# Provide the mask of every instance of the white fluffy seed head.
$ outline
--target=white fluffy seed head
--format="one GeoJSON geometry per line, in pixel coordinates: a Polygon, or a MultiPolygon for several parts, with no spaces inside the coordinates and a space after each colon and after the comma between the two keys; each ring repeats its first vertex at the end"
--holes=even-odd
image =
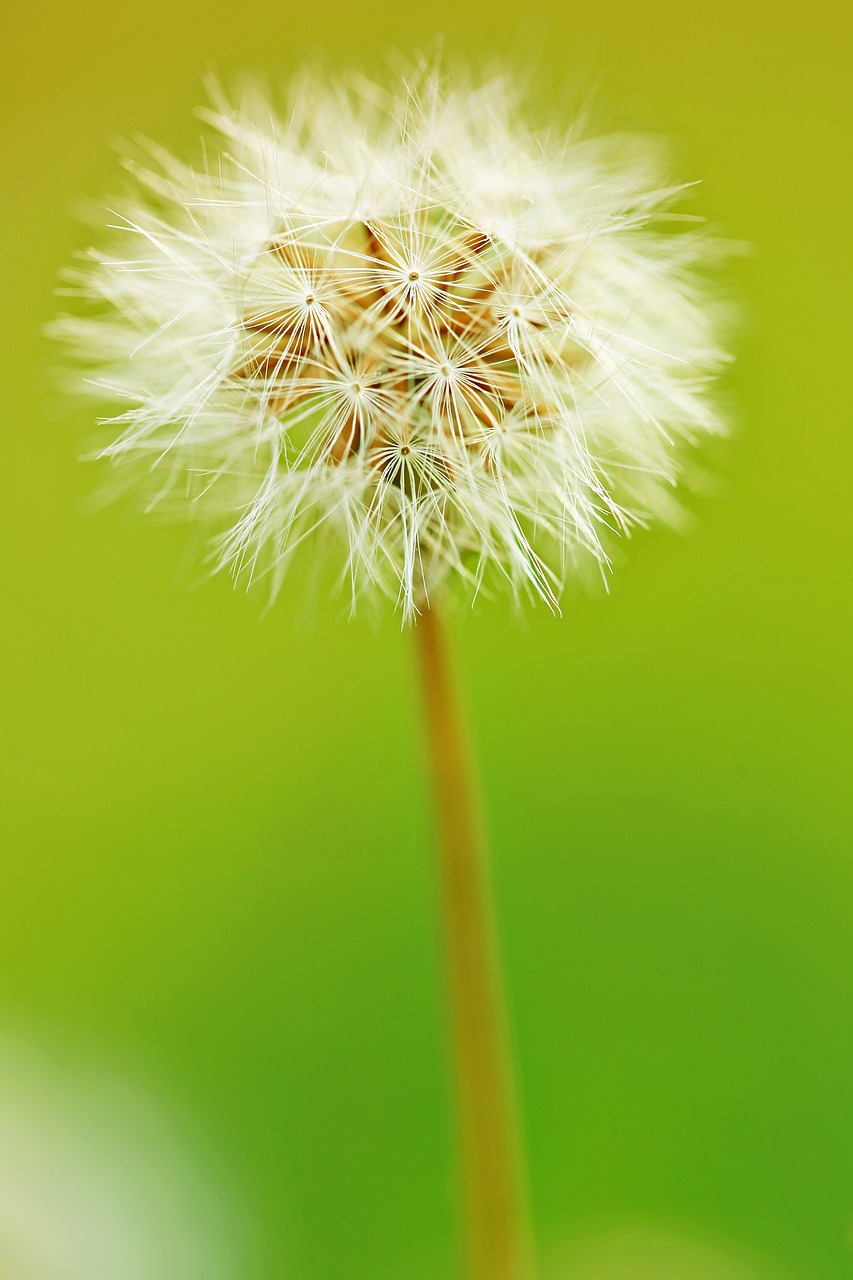
{"type": "Polygon", "coordinates": [[[91,252],[71,279],[89,314],[63,317],[55,327],[87,372],[86,383],[118,408],[105,454],[117,464],[133,463],[149,499],[210,519],[214,563],[249,581],[263,574],[275,594],[296,548],[313,543],[336,565],[355,602],[362,593],[385,593],[409,619],[433,596],[461,583],[472,593],[504,583],[516,597],[534,594],[555,607],[563,582],[584,560],[606,566],[611,535],[677,513],[673,492],[690,448],[722,427],[706,392],[725,357],[719,341],[723,314],[709,293],[703,270],[720,249],[692,227],[661,225],[680,188],[666,183],[658,150],[643,139],[546,136],[525,126],[523,104],[506,79],[455,85],[421,71],[393,92],[361,81],[338,89],[306,76],[279,115],[259,93],[235,109],[214,92],[214,108],[202,113],[216,138],[192,168],[152,145],[129,163],[136,191],[117,211],[108,249],[91,252]]]}

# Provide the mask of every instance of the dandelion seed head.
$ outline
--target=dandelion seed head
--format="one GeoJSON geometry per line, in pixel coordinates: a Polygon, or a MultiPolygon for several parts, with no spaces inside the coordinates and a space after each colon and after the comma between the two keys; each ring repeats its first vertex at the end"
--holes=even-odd
{"type": "Polygon", "coordinates": [[[107,248],[90,253],[70,278],[88,313],[60,318],[54,330],[69,344],[90,388],[113,407],[104,455],[170,513],[197,514],[210,524],[212,564],[247,582],[263,578],[274,596],[293,557],[311,546],[336,567],[354,602],[364,594],[384,594],[409,618],[439,593],[508,589],[515,598],[538,596],[556,609],[561,587],[585,562],[607,567],[613,536],[674,516],[673,487],[701,439],[724,430],[708,391],[724,360],[724,319],[703,270],[720,253],[711,237],[664,221],[681,188],[667,182],[664,159],[650,142],[543,132],[528,125],[524,101],[506,78],[458,84],[423,69],[392,90],[358,81],[338,88],[307,75],[280,112],[261,94],[234,107],[217,90],[204,118],[213,137],[199,165],[186,165],[150,143],[128,161],[134,192],[114,212],[107,248]]]}

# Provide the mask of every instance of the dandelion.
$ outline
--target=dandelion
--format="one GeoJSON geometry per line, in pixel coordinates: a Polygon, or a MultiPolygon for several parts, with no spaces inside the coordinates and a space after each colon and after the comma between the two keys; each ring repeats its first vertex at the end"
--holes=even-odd
{"type": "Polygon", "coordinates": [[[662,149],[644,139],[587,137],[579,126],[554,132],[530,124],[523,98],[507,78],[452,82],[420,69],[394,90],[357,80],[336,86],[306,75],[280,112],[258,91],[234,107],[215,88],[212,107],[202,112],[213,138],[194,167],[147,143],[127,159],[135,193],[114,209],[111,240],[72,271],[69,284],[84,306],[56,323],[94,393],[112,406],[103,456],[141,487],[149,504],[206,522],[212,565],[276,594],[294,556],[312,552],[334,572],[353,601],[384,597],[417,627],[440,837],[471,1274],[474,1280],[519,1280],[528,1255],[483,853],[437,608],[446,598],[508,591],[514,599],[539,598],[556,611],[564,582],[591,566],[607,572],[615,538],[656,521],[677,522],[676,487],[698,444],[724,429],[708,392],[726,357],[721,341],[725,316],[708,285],[706,268],[720,256],[714,240],[671,210],[684,188],[670,180],[662,149]]]}
{"type": "Polygon", "coordinates": [[[212,561],[248,582],[263,576],[274,595],[296,550],[313,546],[358,599],[365,593],[390,596],[407,620],[453,587],[474,596],[483,588],[539,597],[555,608],[566,577],[586,563],[608,566],[612,536],[678,513],[672,492],[691,447],[721,426],[705,390],[722,363],[718,315],[696,268],[715,250],[702,233],[663,234],[661,220],[682,188],[663,179],[663,159],[649,144],[627,139],[553,136],[525,127],[522,101],[505,79],[453,88],[424,73],[396,94],[358,83],[345,91],[305,78],[281,117],[262,99],[232,109],[223,99],[202,113],[217,138],[201,164],[190,168],[151,144],[127,161],[137,193],[115,209],[113,240],[72,273],[71,287],[89,301],[89,314],[62,319],[56,328],[87,369],[90,389],[121,410],[105,420],[114,435],[102,454],[142,483],[147,500],[181,515],[192,512],[210,526],[212,561]]]}

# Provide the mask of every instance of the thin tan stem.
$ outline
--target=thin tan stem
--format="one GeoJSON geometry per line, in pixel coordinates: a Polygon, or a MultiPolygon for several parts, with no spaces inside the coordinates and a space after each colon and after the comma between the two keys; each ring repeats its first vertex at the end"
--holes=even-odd
{"type": "Polygon", "coordinates": [[[506,1030],[484,843],[474,800],[474,790],[443,632],[435,613],[427,608],[419,618],[416,633],[422,677],[439,837],[441,897],[443,907],[465,1211],[469,1280],[524,1280],[528,1275],[528,1246],[506,1030]]]}

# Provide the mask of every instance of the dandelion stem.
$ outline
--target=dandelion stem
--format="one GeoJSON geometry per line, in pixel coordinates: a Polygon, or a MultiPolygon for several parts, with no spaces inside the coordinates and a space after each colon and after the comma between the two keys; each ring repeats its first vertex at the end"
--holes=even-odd
{"type": "Polygon", "coordinates": [[[440,618],[426,607],[415,629],[419,654],[438,829],[441,898],[446,949],[458,1125],[460,1138],[469,1280],[520,1280],[528,1274],[527,1235],[506,1028],[486,857],[462,725],[454,693],[451,666],[440,618]]]}

